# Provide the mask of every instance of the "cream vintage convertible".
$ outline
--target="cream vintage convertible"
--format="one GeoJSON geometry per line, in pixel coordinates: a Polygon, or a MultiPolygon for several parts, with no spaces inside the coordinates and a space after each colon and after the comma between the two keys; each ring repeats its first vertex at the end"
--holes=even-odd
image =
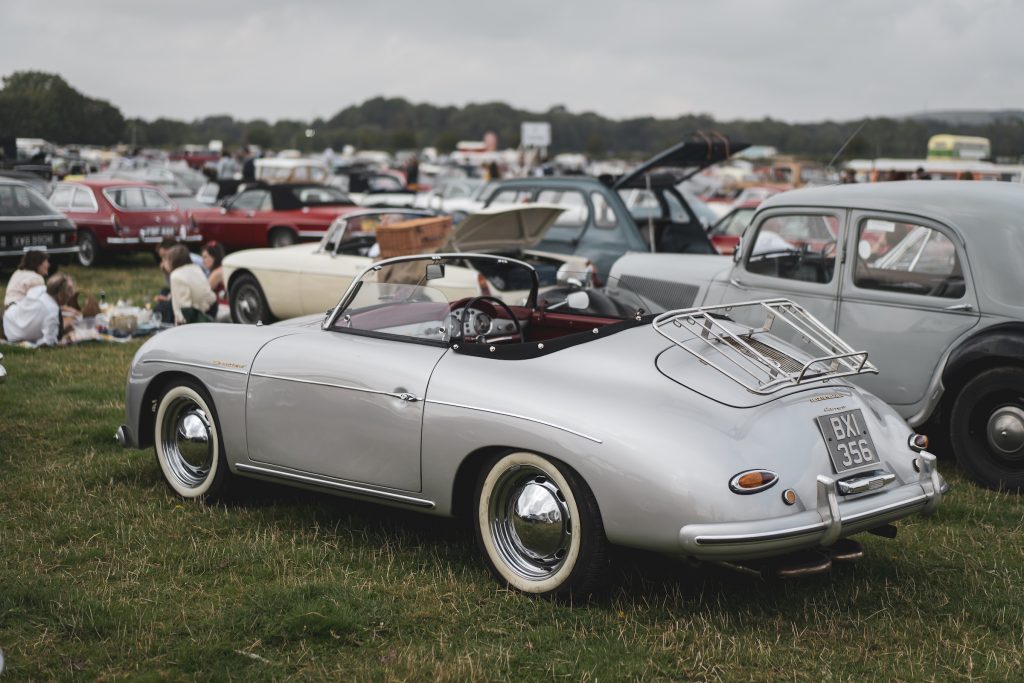
{"type": "MultiPolygon", "coordinates": [[[[253,324],[326,311],[337,303],[337,295],[378,258],[375,228],[385,221],[402,220],[433,215],[430,211],[399,208],[380,208],[352,212],[338,218],[317,245],[301,244],[289,247],[242,250],[225,258],[223,264],[232,321],[239,323],[253,324]]],[[[537,270],[542,290],[568,282],[587,284],[592,277],[593,267],[585,258],[532,250],[565,208],[553,205],[530,204],[483,210],[470,216],[461,223],[450,242],[448,251],[500,254],[526,261],[537,270]]],[[[529,292],[530,283],[511,281],[499,275],[480,272],[467,263],[464,273],[457,267],[448,277],[458,277],[464,286],[477,288],[479,294],[497,297],[505,302],[518,305],[529,292]]]]}

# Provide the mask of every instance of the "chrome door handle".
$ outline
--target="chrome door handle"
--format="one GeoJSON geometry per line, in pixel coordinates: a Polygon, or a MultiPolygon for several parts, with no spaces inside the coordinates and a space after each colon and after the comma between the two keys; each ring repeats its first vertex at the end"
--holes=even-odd
{"type": "Polygon", "coordinates": [[[946,306],[945,310],[954,311],[973,311],[974,309],[973,304],[955,304],[955,305],[946,306]]]}
{"type": "Polygon", "coordinates": [[[398,398],[406,402],[417,402],[420,400],[417,396],[407,393],[401,393],[394,395],[398,398]]]}
{"type": "Polygon", "coordinates": [[[745,289],[748,287],[737,278],[733,277],[729,279],[729,283],[734,286],[741,289],[745,289]]]}

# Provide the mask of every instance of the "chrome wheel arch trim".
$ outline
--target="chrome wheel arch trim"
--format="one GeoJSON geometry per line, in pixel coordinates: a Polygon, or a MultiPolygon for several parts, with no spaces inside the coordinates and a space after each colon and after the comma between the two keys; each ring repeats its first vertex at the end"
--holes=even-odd
{"type": "Polygon", "coordinates": [[[424,508],[431,509],[435,508],[435,501],[408,495],[375,489],[355,484],[344,483],[318,476],[263,467],[246,463],[236,463],[235,468],[240,472],[295,481],[352,494],[373,497],[424,508]]]}

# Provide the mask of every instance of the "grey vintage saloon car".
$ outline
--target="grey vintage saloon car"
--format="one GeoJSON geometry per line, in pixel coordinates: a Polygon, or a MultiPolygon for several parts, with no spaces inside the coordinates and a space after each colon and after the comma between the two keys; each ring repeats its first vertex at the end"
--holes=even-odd
{"type": "Polygon", "coordinates": [[[1019,491],[1024,487],[1024,187],[1006,183],[917,181],[866,185],[844,185],[792,191],[773,197],[761,205],[733,258],[630,254],[615,264],[612,281],[644,296],[651,309],[717,304],[779,295],[799,302],[856,348],[867,350],[881,374],[857,378],[857,382],[893,406],[914,427],[925,424],[944,431],[964,471],[982,485],[1019,491]]]}
{"type": "Polygon", "coordinates": [[[138,350],[127,378],[126,422],[116,431],[119,443],[138,448],[153,446],[163,476],[177,495],[199,499],[215,496],[236,476],[256,477],[443,515],[462,514],[473,520],[482,554],[500,582],[530,594],[561,596],[589,591],[602,572],[609,543],[694,558],[792,574],[828,569],[832,562],[856,559],[862,551],[848,536],[868,530],[891,536],[891,521],[936,508],[946,486],[920,440],[891,407],[843,378],[876,372],[864,353],[853,350],[796,304],[782,300],[670,312],[654,318],[634,311],[620,319],[580,314],[588,294],[576,291],[566,300],[538,305],[538,273],[527,263],[498,256],[445,254],[385,260],[372,265],[353,282],[339,304],[328,313],[265,326],[202,324],[176,328],[157,335],[138,350]],[[523,285],[529,293],[520,306],[481,293],[477,275],[523,285]]]}

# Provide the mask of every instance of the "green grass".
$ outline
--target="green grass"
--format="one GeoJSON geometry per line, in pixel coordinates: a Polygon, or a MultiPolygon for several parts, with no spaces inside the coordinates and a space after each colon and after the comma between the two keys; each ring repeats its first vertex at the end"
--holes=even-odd
{"type": "MultiPolygon", "coordinates": [[[[948,461],[939,465],[955,487],[936,516],[903,522],[897,540],[866,537],[866,559],[823,576],[787,582],[760,580],[635,552],[620,552],[607,589],[587,603],[572,606],[531,599],[498,588],[484,568],[469,530],[461,523],[270,486],[253,486],[249,496],[218,506],[181,502],[165,487],[151,451],[122,451],[111,438],[122,417],[126,369],[139,342],[37,350],[3,347],[9,382],[0,387],[0,645],[8,662],[0,680],[103,679],[182,680],[441,680],[1019,680],[1024,665],[1024,502],[1015,496],[984,491],[965,482],[948,461]]],[[[148,256],[89,272],[71,268],[81,286],[137,300],[160,286],[160,277],[148,256]]]]}

